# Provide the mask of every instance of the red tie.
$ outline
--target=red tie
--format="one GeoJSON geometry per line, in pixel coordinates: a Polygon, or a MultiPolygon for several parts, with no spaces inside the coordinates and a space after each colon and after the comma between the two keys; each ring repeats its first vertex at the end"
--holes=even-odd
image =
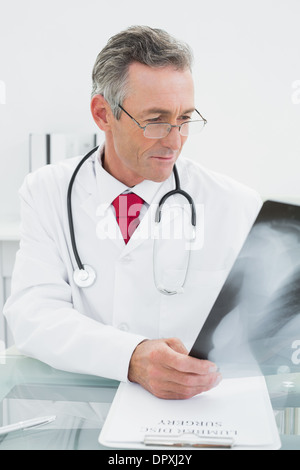
{"type": "Polygon", "coordinates": [[[136,229],[140,222],[138,218],[139,217],[141,208],[144,202],[142,198],[133,193],[128,193],[126,194],[122,194],[115,199],[112,203],[115,209],[116,213],[116,218],[118,223],[125,242],[127,244],[135,229],[136,229]]]}

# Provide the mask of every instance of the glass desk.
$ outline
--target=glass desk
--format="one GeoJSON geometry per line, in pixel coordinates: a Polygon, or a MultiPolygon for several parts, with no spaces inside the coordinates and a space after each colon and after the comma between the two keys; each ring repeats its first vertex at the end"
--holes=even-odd
{"type": "MultiPolygon", "coordinates": [[[[16,350],[12,349],[0,353],[0,422],[1,426],[37,417],[56,415],[55,421],[39,428],[14,432],[0,436],[0,450],[112,450],[102,447],[98,442],[98,437],[105,420],[118,386],[118,382],[102,378],[84,375],[68,373],[54,369],[45,364],[18,354],[16,350]]],[[[287,450],[300,449],[300,373],[295,374],[283,374],[265,377],[282,442],[282,449],[287,450]]]]}

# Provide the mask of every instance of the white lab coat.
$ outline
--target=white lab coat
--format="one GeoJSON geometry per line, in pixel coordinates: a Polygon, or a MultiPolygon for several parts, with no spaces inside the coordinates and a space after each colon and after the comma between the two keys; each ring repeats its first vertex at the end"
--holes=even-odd
{"type": "MultiPolygon", "coordinates": [[[[161,184],[153,183],[152,202],[130,242],[126,246],[119,232],[110,201],[105,200],[102,183],[103,171],[98,159],[99,151],[79,171],[73,188],[72,205],[77,246],[82,262],[91,265],[97,273],[96,282],[89,288],[78,288],[72,279],[76,264],[70,241],[66,201],[68,182],[80,158],[66,160],[57,165],[49,165],[27,176],[20,191],[22,224],[20,249],[17,254],[12,283],[12,293],[5,306],[4,312],[14,337],[16,346],[25,354],[43,361],[58,369],[95,375],[126,381],[130,359],[135,347],[145,338],[179,337],[189,350],[192,345],[212,306],[261,206],[261,200],[255,192],[226,177],[207,170],[181,157],[177,164],[182,188],[194,198],[197,211],[197,236],[193,246],[184,293],[171,296],[166,296],[158,292],[153,282],[153,223],[156,204],[165,193],[174,188],[173,176],[161,184]]],[[[159,256],[159,269],[167,282],[178,274],[177,249],[175,244],[174,255],[165,260],[159,256]]],[[[170,201],[187,203],[179,196],[170,201]]],[[[149,190],[152,182],[145,182],[149,190]]]]}

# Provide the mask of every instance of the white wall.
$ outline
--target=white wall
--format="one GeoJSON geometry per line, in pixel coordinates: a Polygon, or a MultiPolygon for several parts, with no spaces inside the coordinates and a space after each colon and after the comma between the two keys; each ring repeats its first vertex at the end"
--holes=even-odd
{"type": "Polygon", "coordinates": [[[257,189],[264,196],[275,195],[283,198],[300,197],[300,5],[300,0],[136,0],[0,0],[0,216],[18,213],[17,190],[28,170],[28,135],[32,132],[96,132],[89,110],[89,100],[91,85],[91,71],[97,54],[110,36],[132,24],[147,24],[154,27],[161,27],[190,43],[194,50],[196,62],[194,73],[196,88],[196,105],[209,122],[203,134],[187,143],[185,154],[214,169],[224,172],[257,189]]]}

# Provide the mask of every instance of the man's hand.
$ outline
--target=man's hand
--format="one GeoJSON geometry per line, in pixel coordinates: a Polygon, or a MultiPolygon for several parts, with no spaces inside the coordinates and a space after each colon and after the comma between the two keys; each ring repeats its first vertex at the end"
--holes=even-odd
{"type": "Polygon", "coordinates": [[[217,366],[211,362],[206,360],[201,360],[188,356],[188,352],[180,340],[176,338],[158,340],[147,340],[139,344],[135,350],[132,356],[129,368],[128,379],[132,382],[138,383],[157,397],[167,399],[186,399],[215,387],[221,380],[221,376],[217,370],[217,366]]]}

